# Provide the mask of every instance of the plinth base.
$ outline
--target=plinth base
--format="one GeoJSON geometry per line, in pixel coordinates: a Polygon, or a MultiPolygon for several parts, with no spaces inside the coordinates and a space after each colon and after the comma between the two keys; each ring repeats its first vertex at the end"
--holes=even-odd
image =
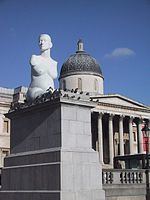
{"type": "Polygon", "coordinates": [[[63,98],[62,98],[51,101],[49,101],[17,110],[8,114],[7,117],[11,119],[11,155],[6,158],[3,170],[2,171],[2,186],[0,194],[0,200],[105,200],[105,193],[102,189],[102,171],[98,153],[92,149],[91,138],[91,106],[89,102],[80,102],[63,98]]]}
{"type": "Polygon", "coordinates": [[[102,179],[100,166],[98,162],[98,153],[90,149],[89,152],[81,150],[71,150],[56,148],[53,149],[43,150],[32,152],[18,154],[7,157],[5,161],[5,166],[2,171],[2,190],[0,193],[0,199],[5,200],[5,199],[10,200],[105,200],[105,194],[101,187],[100,181],[102,179]]]}

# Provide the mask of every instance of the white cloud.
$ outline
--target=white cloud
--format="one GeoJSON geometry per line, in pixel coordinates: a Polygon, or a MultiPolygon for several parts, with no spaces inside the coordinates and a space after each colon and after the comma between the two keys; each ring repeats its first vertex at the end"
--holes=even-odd
{"type": "Polygon", "coordinates": [[[116,58],[125,57],[134,56],[135,54],[136,53],[132,50],[128,48],[118,48],[114,49],[111,53],[105,55],[105,58],[116,58]]]}

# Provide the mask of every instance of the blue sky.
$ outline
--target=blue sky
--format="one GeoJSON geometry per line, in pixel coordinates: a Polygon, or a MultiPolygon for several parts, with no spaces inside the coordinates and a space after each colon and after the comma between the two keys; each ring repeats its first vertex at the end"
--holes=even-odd
{"type": "MultiPolygon", "coordinates": [[[[21,85],[28,86],[30,82],[30,70],[29,59],[32,54],[39,54],[38,37],[41,33],[47,33],[51,35],[53,44],[51,51],[52,58],[58,61],[58,69],[59,73],[63,63],[70,55],[76,51],[76,44],[79,38],[82,38],[84,42],[84,47],[87,52],[97,59],[101,67],[105,79],[104,84],[106,94],[111,93],[118,93],[148,105],[150,105],[150,18],[150,0],[64,0],[0,0],[0,42],[1,46],[0,51],[0,86],[3,87],[13,88],[21,85]]],[[[55,81],[56,87],[58,87],[58,81],[55,81]]]]}

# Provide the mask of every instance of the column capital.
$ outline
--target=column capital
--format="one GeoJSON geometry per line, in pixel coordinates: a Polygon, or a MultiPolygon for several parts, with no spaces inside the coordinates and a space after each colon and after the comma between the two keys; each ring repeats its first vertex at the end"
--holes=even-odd
{"type": "Polygon", "coordinates": [[[124,117],[125,119],[125,115],[119,115],[119,120],[122,121],[123,119],[124,117]]]}
{"type": "Polygon", "coordinates": [[[109,120],[113,120],[114,114],[110,113],[109,114],[109,120]]]}
{"type": "Polygon", "coordinates": [[[102,118],[104,114],[104,112],[99,112],[98,114],[98,118],[102,118]]]}
{"type": "Polygon", "coordinates": [[[138,123],[141,124],[143,123],[143,118],[138,118],[138,123]]]}
{"type": "Polygon", "coordinates": [[[134,118],[134,116],[129,116],[129,122],[132,123],[134,118]]]}
{"type": "MultiPolygon", "coordinates": [[[[150,118],[144,118],[145,120],[145,122],[149,123],[150,122],[150,118]]],[[[143,119],[143,121],[144,121],[144,120],[143,119]]]]}

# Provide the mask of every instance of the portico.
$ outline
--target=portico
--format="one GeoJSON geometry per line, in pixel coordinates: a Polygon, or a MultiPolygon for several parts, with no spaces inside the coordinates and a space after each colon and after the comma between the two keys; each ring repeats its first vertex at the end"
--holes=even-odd
{"type": "Polygon", "coordinates": [[[109,167],[113,167],[113,162],[114,156],[122,155],[121,156],[129,154],[131,155],[139,153],[142,154],[144,151],[143,138],[143,134],[141,130],[143,122],[150,124],[150,110],[145,106],[119,95],[107,95],[106,99],[100,96],[96,98],[96,97],[91,98],[93,102],[97,101],[97,105],[92,111],[92,140],[94,140],[92,143],[94,149],[99,151],[99,155],[100,161],[104,166],[108,165],[109,167]],[[117,101],[120,101],[118,105],[117,106],[117,101]],[[111,99],[111,103],[107,102],[111,99]]]}

